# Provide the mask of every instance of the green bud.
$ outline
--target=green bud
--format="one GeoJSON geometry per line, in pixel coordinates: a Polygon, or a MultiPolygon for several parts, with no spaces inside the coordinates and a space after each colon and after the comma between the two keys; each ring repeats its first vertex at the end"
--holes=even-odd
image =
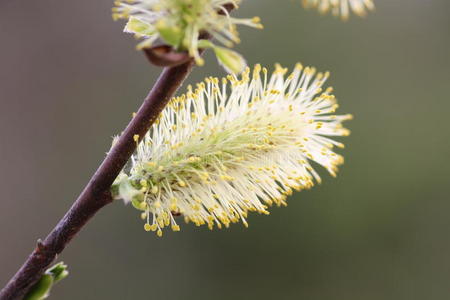
{"type": "Polygon", "coordinates": [[[130,17],[130,18],[125,27],[124,31],[126,32],[133,33],[139,36],[149,36],[154,34],[155,32],[154,26],[145,22],[144,22],[139,19],[135,17],[130,17]]]}
{"type": "Polygon", "coordinates": [[[50,275],[44,274],[38,282],[39,283],[35,284],[28,294],[25,296],[24,300],[39,300],[47,298],[54,281],[53,282],[53,277],[50,275]]]}
{"type": "Polygon", "coordinates": [[[241,73],[245,68],[247,65],[245,60],[241,55],[234,51],[223,47],[214,46],[214,48],[213,49],[220,64],[224,67],[227,72],[237,74],[241,73]]]}
{"type": "Polygon", "coordinates": [[[168,24],[165,20],[161,20],[156,24],[156,28],[158,32],[162,39],[170,45],[176,48],[178,48],[183,37],[183,31],[177,26],[168,24]]]}
{"type": "Polygon", "coordinates": [[[62,261],[47,270],[41,278],[31,289],[25,297],[24,300],[42,300],[47,298],[54,284],[68,276],[67,266],[62,261]]]}
{"type": "Polygon", "coordinates": [[[67,270],[67,265],[66,265],[62,262],[61,262],[48,269],[46,273],[48,273],[52,275],[54,280],[54,283],[56,283],[65,278],[69,275],[69,272],[67,270]]]}

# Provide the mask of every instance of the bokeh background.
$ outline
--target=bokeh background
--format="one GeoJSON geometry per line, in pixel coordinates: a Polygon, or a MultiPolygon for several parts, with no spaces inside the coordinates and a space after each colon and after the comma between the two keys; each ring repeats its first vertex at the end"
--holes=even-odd
{"type": "MultiPolygon", "coordinates": [[[[288,208],[273,208],[270,216],[251,216],[248,230],[240,225],[214,232],[185,225],[180,233],[166,232],[162,239],[145,232],[137,211],[118,202],[108,206],[96,216],[60,257],[70,266],[71,276],[55,288],[52,299],[321,299],[409,299],[448,299],[450,295],[450,203],[449,199],[450,131],[449,120],[450,102],[448,89],[450,82],[450,2],[446,0],[376,0],[377,10],[365,19],[354,18],[345,23],[304,10],[297,1],[281,0],[245,1],[237,15],[247,16],[260,15],[266,30],[241,29],[242,43],[238,48],[252,64],[260,62],[270,66],[277,62],[290,67],[298,61],[332,72],[331,81],[341,105],[340,113],[354,113],[355,119],[348,124],[353,134],[344,140],[347,146],[342,152],[347,160],[336,180],[325,175],[323,184],[290,198],[288,208]]],[[[105,155],[113,135],[121,132],[161,70],[147,64],[142,54],[134,50],[135,39],[121,32],[124,23],[112,21],[110,15],[112,1],[0,0],[0,286],[4,285],[31,251],[37,239],[46,235],[71,204],[105,155]]],[[[208,66],[196,69],[188,81],[192,84],[207,75],[222,75],[212,56],[208,55],[208,66]]]]}

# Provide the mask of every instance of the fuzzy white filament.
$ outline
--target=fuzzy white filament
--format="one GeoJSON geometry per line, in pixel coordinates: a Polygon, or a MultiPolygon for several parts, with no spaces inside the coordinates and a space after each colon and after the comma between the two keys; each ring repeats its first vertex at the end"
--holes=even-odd
{"type": "Polygon", "coordinates": [[[373,10],[375,7],[372,0],[302,0],[304,6],[308,8],[311,7],[317,8],[321,13],[326,13],[330,11],[335,16],[340,16],[344,20],[348,19],[351,12],[359,16],[365,16],[368,10],[373,10]]]}
{"type": "Polygon", "coordinates": [[[323,166],[334,176],[343,158],[332,151],[333,146],[343,147],[343,145],[329,137],[349,135],[349,131],[342,126],[342,121],[350,119],[351,115],[332,115],[338,106],[330,88],[321,89],[329,73],[316,73],[316,69],[299,65],[287,76],[287,70],[277,65],[273,75],[269,76],[266,68],[256,65],[252,73],[248,68],[239,78],[233,75],[223,79],[208,78],[194,89],[189,86],[187,94],[173,99],[141,143],[132,159],[129,171],[119,177],[116,183],[118,197],[132,202],[135,207],[143,211],[142,216],[147,222],[144,229],[156,231],[160,237],[163,228],[170,225],[174,231],[180,230],[173,215],[182,214],[186,222],[192,222],[199,226],[206,224],[211,229],[215,226],[220,228],[240,220],[247,226],[246,218],[249,210],[269,215],[267,209],[271,204],[286,205],[286,196],[291,194],[293,189],[298,190],[312,187],[315,181],[321,180],[309,162],[313,161],[323,166]]]}

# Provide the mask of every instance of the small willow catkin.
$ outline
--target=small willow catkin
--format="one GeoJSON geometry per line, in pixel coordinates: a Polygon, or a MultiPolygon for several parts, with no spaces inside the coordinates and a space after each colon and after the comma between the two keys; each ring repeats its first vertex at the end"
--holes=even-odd
{"type": "Polygon", "coordinates": [[[240,41],[237,25],[244,25],[256,28],[262,28],[259,17],[247,18],[236,18],[229,15],[227,7],[231,5],[237,7],[241,0],[117,0],[113,9],[113,19],[124,19],[128,21],[124,31],[134,34],[138,38],[143,40],[138,45],[138,49],[151,47],[155,41],[161,40],[178,51],[186,51],[194,58],[198,65],[203,65],[204,61],[201,57],[199,49],[204,48],[212,48],[220,64],[230,73],[241,73],[246,66],[245,59],[239,54],[229,48],[240,41]],[[206,32],[210,34],[213,39],[225,47],[216,45],[210,41],[198,40],[206,32]]]}
{"type": "Polygon", "coordinates": [[[351,11],[356,15],[363,17],[367,15],[367,11],[376,9],[372,0],[302,0],[303,4],[307,8],[316,8],[320,13],[325,14],[331,12],[335,16],[341,17],[341,19],[346,20],[349,18],[351,11]]]}

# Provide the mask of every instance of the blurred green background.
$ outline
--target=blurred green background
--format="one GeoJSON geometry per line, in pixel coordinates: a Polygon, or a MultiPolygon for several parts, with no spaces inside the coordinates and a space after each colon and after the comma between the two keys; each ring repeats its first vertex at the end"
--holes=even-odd
{"type": "MultiPolygon", "coordinates": [[[[185,224],[179,233],[166,232],[162,239],[145,232],[136,210],[119,202],[109,205],[96,216],[59,258],[70,266],[71,276],[56,287],[51,299],[329,299],[446,299],[450,297],[449,175],[450,153],[450,127],[447,122],[450,108],[450,2],[446,0],[376,0],[377,11],[364,19],[354,18],[345,23],[304,10],[297,0],[254,0],[245,2],[237,15],[262,17],[266,30],[241,29],[242,43],[238,48],[251,64],[260,63],[271,67],[276,61],[291,67],[298,61],[333,73],[329,84],[334,86],[341,105],[340,113],[353,113],[356,119],[347,124],[353,135],[343,140],[347,147],[342,152],[347,160],[336,180],[326,175],[323,184],[290,198],[288,208],[273,208],[270,216],[251,216],[249,229],[237,224],[226,230],[212,232],[185,224]]],[[[0,222],[0,287],[6,283],[33,248],[37,239],[46,235],[75,199],[108,150],[112,136],[122,130],[161,70],[147,64],[142,54],[134,50],[136,41],[122,32],[123,23],[112,21],[110,15],[111,1],[1,0],[0,5],[0,222]]],[[[208,55],[208,67],[196,68],[189,80],[192,84],[207,75],[223,75],[212,56],[208,55]]]]}

